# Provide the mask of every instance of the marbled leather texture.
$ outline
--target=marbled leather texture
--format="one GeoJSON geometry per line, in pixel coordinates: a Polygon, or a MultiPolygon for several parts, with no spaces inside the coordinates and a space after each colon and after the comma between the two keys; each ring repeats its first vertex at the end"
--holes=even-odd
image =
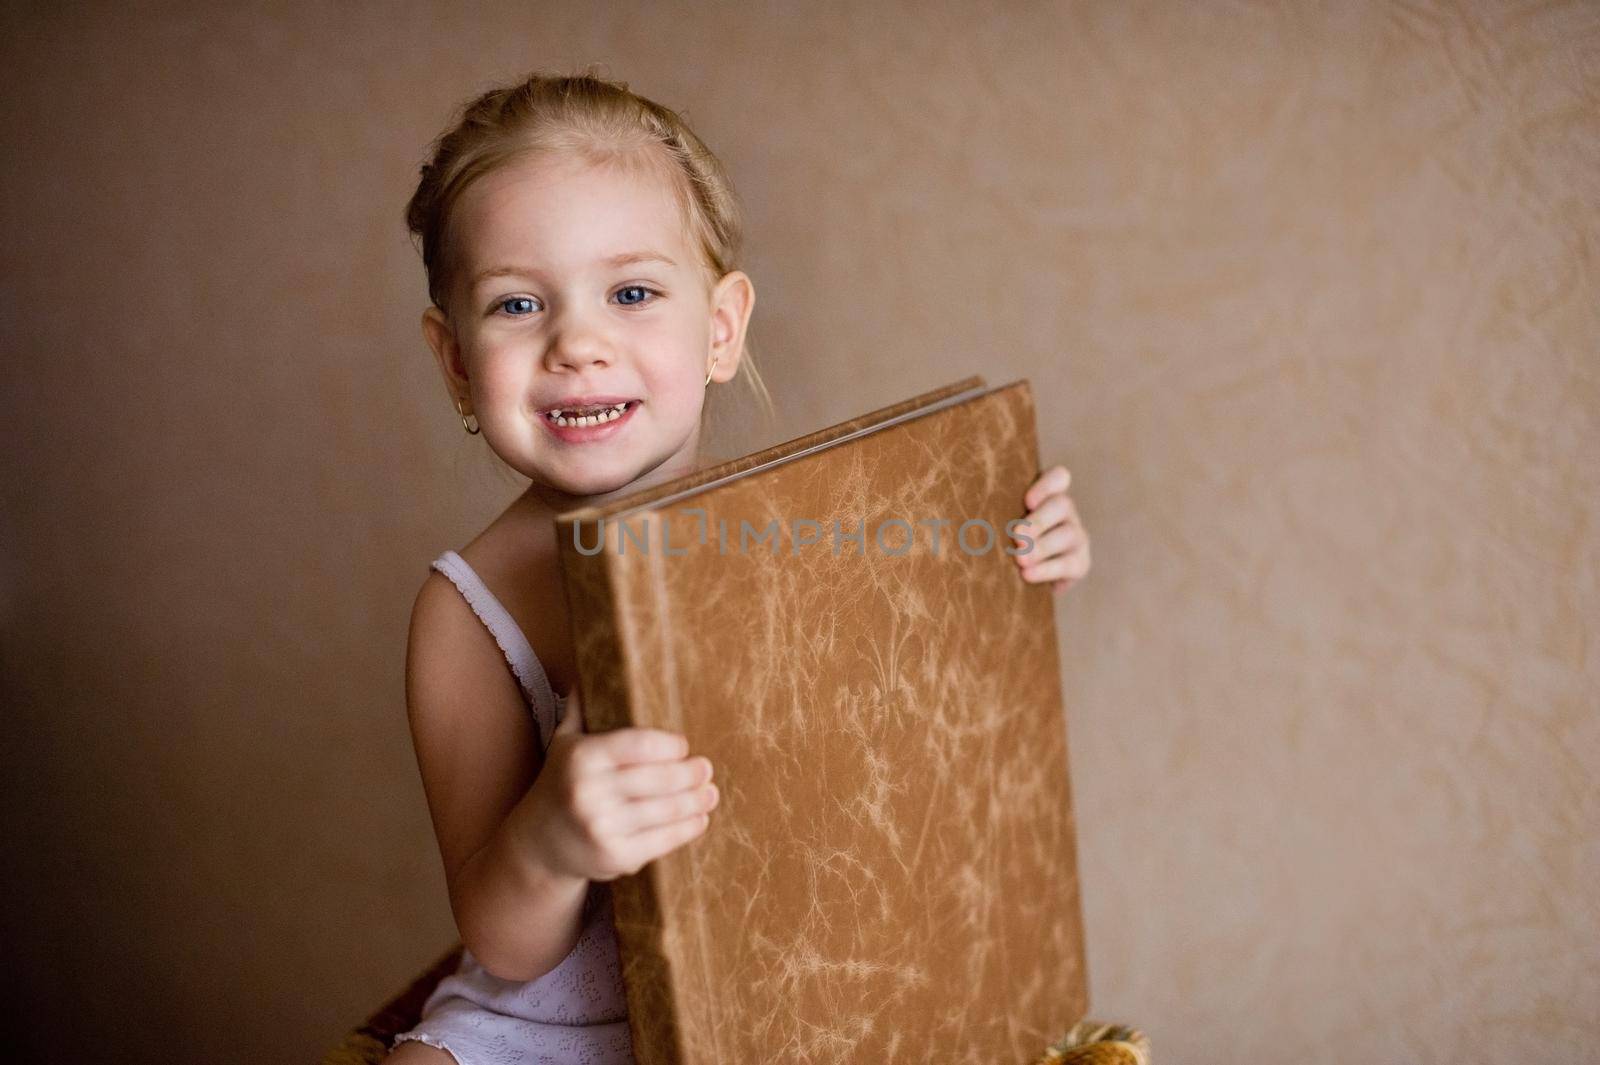
{"type": "MultiPolygon", "coordinates": [[[[575,517],[584,546],[596,544],[596,510],[563,514],[559,526],[588,730],[645,725],[678,731],[714,763],[722,798],[707,834],[613,885],[636,1059],[643,1065],[768,1061],[997,1063],[1027,1061],[1085,1013],[1087,989],[1063,710],[1051,593],[1021,579],[1001,537],[986,551],[977,525],[960,548],[958,524],[980,517],[999,533],[1024,511],[1022,495],[1039,471],[1031,390],[1023,380],[771,467],[772,460],[982,383],[974,378],[694,476],[703,491],[676,498],[685,481],[652,489],[648,499],[674,499],[623,518],[638,539],[626,539],[612,520],[601,553],[583,556],[571,537],[575,517]],[[778,544],[738,543],[741,519],[759,530],[778,519],[778,544]],[[789,524],[807,518],[821,524],[819,542],[796,546],[789,524]],[[848,531],[865,522],[865,544],[833,543],[832,521],[848,531]],[[917,530],[907,551],[905,529],[886,525],[881,550],[873,532],[894,517],[917,530]],[[709,535],[699,543],[696,506],[708,512],[709,535]],[[934,551],[930,521],[948,519],[934,551]],[[718,545],[717,519],[728,521],[727,549],[718,545]]],[[[611,514],[637,505],[637,497],[605,508],[611,514]]]]}

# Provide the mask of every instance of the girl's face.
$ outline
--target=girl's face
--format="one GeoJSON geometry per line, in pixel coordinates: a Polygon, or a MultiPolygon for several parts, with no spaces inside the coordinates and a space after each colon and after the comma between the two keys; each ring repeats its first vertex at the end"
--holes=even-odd
{"type": "Polygon", "coordinates": [[[490,447],[519,473],[566,496],[590,499],[679,477],[695,468],[707,370],[720,382],[735,374],[754,297],[749,277],[736,270],[712,285],[664,178],[658,172],[620,167],[598,168],[575,158],[534,155],[474,181],[456,202],[446,239],[453,264],[450,317],[430,305],[422,325],[452,392],[476,418],[490,447]],[[548,412],[627,403],[620,417],[585,427],[563,427],[548,412]]]}

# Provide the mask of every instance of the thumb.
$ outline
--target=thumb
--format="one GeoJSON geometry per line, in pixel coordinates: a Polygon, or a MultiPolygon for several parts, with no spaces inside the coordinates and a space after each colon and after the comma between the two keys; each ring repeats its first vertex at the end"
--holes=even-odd
{"type": "Polygon", "coordinates": [[[565,702],[563,715],[557,725],[552,735],[573,734],[583,734],[583,717],[578,690],[575,686],[565,702]]]}

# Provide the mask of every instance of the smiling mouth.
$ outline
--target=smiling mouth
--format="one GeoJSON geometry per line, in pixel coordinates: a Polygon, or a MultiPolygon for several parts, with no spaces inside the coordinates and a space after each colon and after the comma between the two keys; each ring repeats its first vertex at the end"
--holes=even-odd
{"type": "Polygon", "coordinates": [[[563,409],[558,408],[543,412],[542,416],[554,425],[565,427],[581,427],[605,424],[621,417],[639,403],[635,399],[621,403],[578,407],[563,409]]]}

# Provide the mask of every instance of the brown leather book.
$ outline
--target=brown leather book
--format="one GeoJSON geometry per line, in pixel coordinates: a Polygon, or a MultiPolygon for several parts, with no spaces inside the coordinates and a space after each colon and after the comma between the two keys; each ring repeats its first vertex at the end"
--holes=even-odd
{"type": "Polygon", "coordinates": [[[1023,493],[1040,472],[1031,390],[1025,380],[991,388],[975,377],[608,504],[560,514],[557,528],[587,731],[633,726],[679,731],[712,763],[721,799],[703,836],[611,884],[635,1056],[640,1065],[746,1065],[753,1062],[1029,1063],[1086,1013],[1087,989],[1068,757],[1050,588],[1022,580],[1007,525],[1024,515],[1023,493]]]}

